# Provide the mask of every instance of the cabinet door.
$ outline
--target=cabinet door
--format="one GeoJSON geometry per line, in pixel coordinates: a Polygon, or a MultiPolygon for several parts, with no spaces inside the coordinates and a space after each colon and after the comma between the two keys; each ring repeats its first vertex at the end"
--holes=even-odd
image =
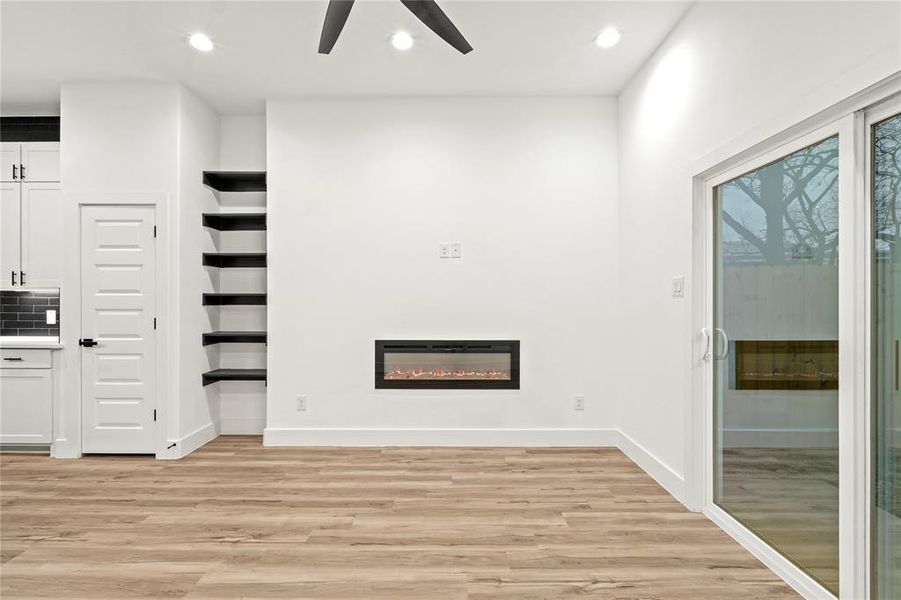
{"type": "Polygon", "coordinates": [[[7,182],[18,181],[18,173],[21,160],[20,149],[21,143],[0,143],[0,181],[7,182]],[[15,180],[13,177],[14,174],[13,169],[15,165],[15,180]]]}
{"type": "Polygon", "coordinates": [[[0,444],[47,444],[51,443],[52,425],[52,400],[53,390],[51,369],[1,369],[0,374],[0,444]]]}
{"type": "Polygon", "coordinates": [[[21,247],[20,243],[21,217],[21,183],[1,182],[0,187],[0,289],[10,289],[13,284],[13,273],[17,284],[19,278],[21,247]]]}
{"type": "Polygon", "coordinates": [[[19,178],[26,182],[60,182],[60,144],[56,142],[21,143],[21,161],[22,171],[19,178]]]}
{"type": "Polygon", "coordinates": [[[23,274],[19,284],[30,288],[59,287],[62,279],[63,265],[63,225],[60,188],[60,183],[22,183],[21,204],[21,270],[23,274]]]}

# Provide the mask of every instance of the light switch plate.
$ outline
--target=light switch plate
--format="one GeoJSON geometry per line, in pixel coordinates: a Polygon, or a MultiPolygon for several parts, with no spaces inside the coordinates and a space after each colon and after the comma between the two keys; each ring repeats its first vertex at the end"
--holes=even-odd
{"type": "Polygon", "coordinates": [[[461,244],[459,243],[444,242],[439,244],[439,258],[461,258],[461,244]]]}
{"type": "Polygon", "coordinates": [[[56,310],[46,310],[46,324],[53,325],[57,324],[57,317],[56,310]]]}
{"type": "Polygon", "coordinates": [[[682,276],[672,277],[672,297],[677,298],[684,297],[684,277],[682,276]]]}

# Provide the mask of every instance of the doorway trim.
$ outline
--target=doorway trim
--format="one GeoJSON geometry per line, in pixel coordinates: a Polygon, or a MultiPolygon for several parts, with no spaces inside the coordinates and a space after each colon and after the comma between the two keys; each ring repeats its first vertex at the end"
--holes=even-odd
{"type": "Polygon", "coordinates": [[[712,374],[703,359],[707,344],[701,329],[709,326],[713,295],[713,220],[712,185],[753,168],[753,163],[764,164],[767,154],[786,154],[796,142],[800,148],[831,130],[840,135],[840,168],[854,177],[840,177],[839,300],[839,335],[843,346],[840,358],[841,389],[839,398],[840,498],[840,599],[870,598],[869,463],[870,440],[869,353],[869,224],[865,182],[866,143],[863,111],[901,94],[901,72],[821,110],[813,111],[790,126],[790,114],[715,151],[693,164],[685,175],[692,189],[692,259],[689,291],[691,332],[686,362],[687,379],[685,503],[690,509],[702,512],[806,598],[836,598],[830,592],[712,502],[712,374]]]}
{"type": "Polygon", "coordinates": [[[174,298],[178,296],[172,292],[170,274],[175,272],[172,262],[177,254],[171,247],[175,236],[168,233],[175,231],[169,204],[173,195],[163,192],[69,192],[64,195],[65,224],[64,229],[64,248],[75,249],[66,253],[64,279],[61,294],[61,313],[79,316],[62,320],[61,339],[65,340],[60,377],[62,385],[54,410],[59,419],[55,424],[54,456],[60,458],[76,458],[82,455],[82,391],[81,380],[82,354],[77,344],[80,334],[82,305],[81,266],[81,209],[86,206],[149,206],[154,208],[158,227],[156,246],[155,302],[159,326],[156,331],[157,356],[155,369],[157,421],[154,437],[156,458],[171,458],[171,450],[166,449],[175,395],[177,391],[172,363],[177,360],[177,353],[172,351],[171,341],[175,333],[171,316],[175,314],[174,298]]]}

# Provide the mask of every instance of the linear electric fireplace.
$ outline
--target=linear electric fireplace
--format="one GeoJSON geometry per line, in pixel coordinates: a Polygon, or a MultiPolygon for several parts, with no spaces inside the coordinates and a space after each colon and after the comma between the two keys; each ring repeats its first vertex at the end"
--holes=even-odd
{"type": "Polygon", "coordinates": [[[375,340],[375,389],[519,389],[519,340],[375,340]]]}

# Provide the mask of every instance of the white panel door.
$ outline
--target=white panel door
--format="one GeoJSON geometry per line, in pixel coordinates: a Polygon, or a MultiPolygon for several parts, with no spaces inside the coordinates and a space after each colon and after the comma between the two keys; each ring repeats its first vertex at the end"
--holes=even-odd
{"type": "Polygon", "coordinates": [[[153,325],[155,302],[155,279],[154,208],[142,206],[87,206],[82,208],[82,339],[92,339],[98,345],[80,348],[82,360],[82,449],[85,453],[151,454],[155,452],[154,415],[156,404],[156,351],[153,325]]]}
{"type": "Polygon", "coordinates": [[[60,287],[63,273],[63,220],[61,206],[60,183],[23,183],[21,198],[21,265],[20,284],[34,288],[60,287]]]}
{"type": "Polygon", "coordinates": [[[20,148],[22,144],[16,143],[0,143],[0,181],[6,182],[19,181],[19,166],[21,162],[20,148]]]}
{"type": "Polygon", "coordinates": [[[52,369],[0,369],[0,444],[49,444],[51,440],[52,418],[52,369]]]}
{"type": "Polygon", "coordinates": [[[21,222],[20,183],[2,182],[0,186],[0,289],[10,289],[19,282],[19,273],[21,265],[21,251],[20,240],[21,222]]]}
{"type": "Polygon", "coordinates": [[[21,143],[21,165],[20,180],[34,182],[60,182],[60,144],[56,142],[21,143]]]}

